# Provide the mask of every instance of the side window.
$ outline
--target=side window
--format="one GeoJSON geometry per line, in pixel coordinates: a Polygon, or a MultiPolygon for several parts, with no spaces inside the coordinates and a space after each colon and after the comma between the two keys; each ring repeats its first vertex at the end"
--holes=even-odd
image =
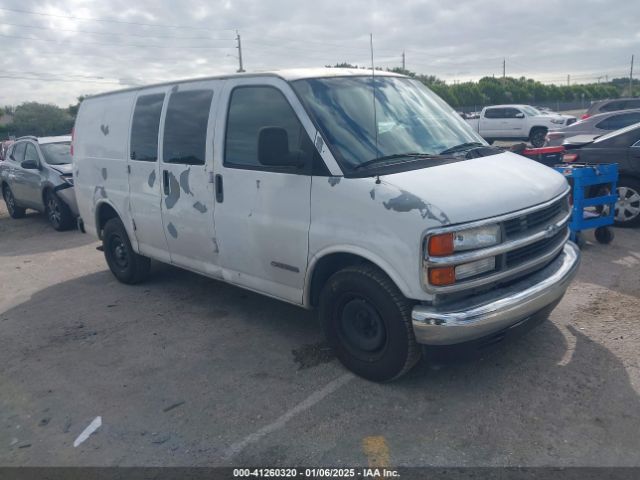
{"type": "Polygon", "coordinates": [[[258,155],[258,146],[260,131],[266,127],[281,129],[280,143],[279,147],[274,146],[274,155],[286,157],[290,160],[296,157],[300,160],[300,164],[309,165],[315,150],[306,132],[292,108],[284,96],[278,89],[268,86],[256,86],[254,87],[239,87],[233,90],[229,105],[226,131],[224,165],[231,166],[271,170],[279,168],[259,163],[258,155]],[[285,131],[288,150],[284,141],[285,131]]]}
{"type": "Polygon", "coordinates": [[[160,122],[160,118],[165,95],[164,93],[139,96],[136,102],[131,130],[130,158],[133,160],[153,162],[157,160],[158,152],[158,137],[160,122]]]}
{"type": "Polygon", "coordinates": [[[611,102],[601,107],[600,111],[603,112],[611,112],[625,108],[624,107],[623,102],[617,101],[613,102],[611,102]]]}
{"type": "Polygon", "coordinates": [[[489,109],[485,110],[485,118],[493,118],[491,119],[500,118],[504,118],[503,115],[503,109],[499,108],[492,108],[494,109],[489,109]]]}
{"type": "Polygon", "coordinates": [[[513,108],[505,108],[503,111],[503,117],[501,118],[516,118],[517,113],[523,113],[518,110],[519,109],[513,108]]]}
{"type": "Polygon", "coordinates": [[[163,162],[168,163],[198,165],[204,165],[205,161],[207,126],[213,94],[213,90],[188,90],[171,94],[169,101],[164,127],[163,148],[163,162]]]}
{"type": "Polygon", "coordinates": [[[20,163],[24,160],[26,144],[25,142],[15,144],[13,150],[13,156],[14,160],[18,163],[20,163]]]}
{"type": "Polygon", "coordinates": [[[631,109],[640,108],[640,99],[635,99],[627,102],[627,106],[626,107],[627,109],[631,109]]]}
{"type": "Polygon", "coordinates": [[[37,151],[34,145],[30,143],[27,143],[24,158],[25,161],[34,161],[38,163],[39,163],[39,159],[38,156],[37,151]]]}
{"type": "Polygon", "coordinates": [[[616,130],[627,126],[636,123],[640,122],[640,114],[622,114],[620,115],[614,115],[600,122],[596,126],[597,128],[607,130],[616,130]]]}

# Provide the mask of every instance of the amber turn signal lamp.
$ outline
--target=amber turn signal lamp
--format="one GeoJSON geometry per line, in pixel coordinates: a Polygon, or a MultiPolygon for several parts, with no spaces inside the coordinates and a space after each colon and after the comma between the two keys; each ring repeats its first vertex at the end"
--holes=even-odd
{"type": "Polygon", "coordinates": [[[444,256],[452,254],[454,250],[453,238],[454,239],[453,233],[447,233],[445,234],[435,235],[429,238],[428,250],[429,256],[444,256]]]}
{"type": "Polygon", "coordinates": [[[451,267],[443,267],[433,268],[429,269],[429,282],[433,285],[437,286],[441,286],[450,285],[455,283],[455,269],[452,265],[451,267]]]}

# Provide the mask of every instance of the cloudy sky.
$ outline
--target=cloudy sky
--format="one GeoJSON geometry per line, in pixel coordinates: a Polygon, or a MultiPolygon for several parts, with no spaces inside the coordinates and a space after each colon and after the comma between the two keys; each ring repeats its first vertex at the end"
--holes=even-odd
{"type": "Polygon", "coordinates": [[[574,83],[628,75],[631,54],[640,55],[640,5],[637,1],[601,0],[249,0],[200,1],[190,0],[70,0],[50,1],[0,0],[0,105],[14,105],[30,100],[68,106],[78,95],[108,91],[132,85],[233,72],[237,69],[236,28],[241,35],[245,70],[252,71],[298,67],[316,67],[343,61],[363,65],[370,65],[369,33],[373,32],[376,67],[400,67],[402,51],[406,53],[406,67],[415,72],[436,75],[450,82],[502,74],[502,58],[506,58],[507,75],[532,77],[547,83],[565,83],[569,73],[574,83]]]}

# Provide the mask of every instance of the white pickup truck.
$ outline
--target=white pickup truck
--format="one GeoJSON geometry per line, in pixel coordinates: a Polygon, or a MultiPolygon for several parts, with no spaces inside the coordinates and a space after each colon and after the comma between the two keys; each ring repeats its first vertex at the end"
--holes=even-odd
{"type": "Polygon", "coordinates": [[[466,120],[484,139],[491,143],[495,140],[529,140],[534,147],[542,147],[545,142],[545,137],[548,131],[567,126],[577,121],[576,117],[554,113],[544,113],[531,106],[525,105],[497,105],[483,108],[479,118],[470,119],[466,120]]]}
{"type": "MultiPolygon", "coordinates": [[[[76,120],[72,152],[76,193],[81,216],[79,227],[101,239],[107,264],[117,279],[125,283],[140,283],[149,273],[150,259],[164,262],[307,308],[316,308],[328,341],[343,364],[364,378],[383,382],[401,376],[417,362],[423,350],[455,345],[481,349],[545,318],[562,297],[578,268],[580,252],[569,240],[569,186],[562,175],[538,163],[487,145],[450,107],[418,81],[391,73],[341,69],[303,69],[268,73],[232,75],[173,82],[93,96],[83,100],[76,120]]],[[[257,319],[238,328],[247,335],[258,335],[257,319]]]]}

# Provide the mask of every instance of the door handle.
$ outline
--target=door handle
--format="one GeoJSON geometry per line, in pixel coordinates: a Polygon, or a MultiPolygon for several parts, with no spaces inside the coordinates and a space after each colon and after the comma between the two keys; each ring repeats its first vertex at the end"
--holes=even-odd
{"type": "Polygon", "coordinates": [[[163,190],[165,195],[169,195],[170,194],[169,177],[169,173],[167,170],[163,170],[163,190]]]}
{"type": "Polygon", "coordinates": [[[216,200],[218,203],[222,203],[224,199],[223,182],[222,175],[218,174],[215,177],[215,192],[216,200]]]}

